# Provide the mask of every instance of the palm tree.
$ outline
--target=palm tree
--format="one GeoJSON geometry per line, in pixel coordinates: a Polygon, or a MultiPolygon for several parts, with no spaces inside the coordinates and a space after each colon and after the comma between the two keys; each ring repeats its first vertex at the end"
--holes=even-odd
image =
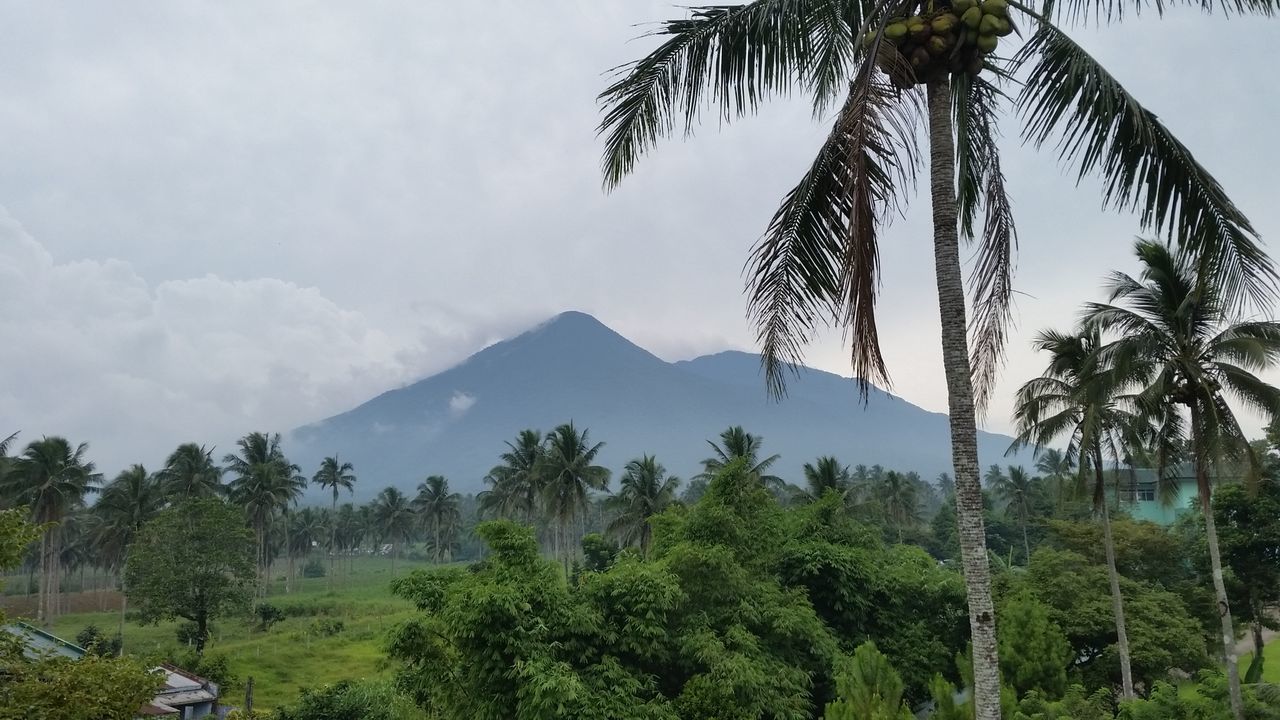
{"type": "Polygon", "coordinates": [[[350,572],[351,560],[352,553],[363,543],[364,527],[361,518],[354,505],[350,503],[346,503],[338,508],[334,516],[333,525],[336,531],[334,538],[337,544],[332,551],[336,555],[339,550],[348,555],[347,571],[350,572]]]}
{"type": "Polygon", "coordinates": [[[0,440],[0,479],[2,479],[7,472],[12,461],[8,454],[10,447],[17,438],[19,433],[16,432],[0,440]]]}
{"type": "Polygon", "coordinates": [[[507,442],[508,451],[500,455],[501,464],[493,467],[485,479],[492,489],[481,492],[479,500],[484,512],[504,517],[520,517],[526,523],[532,522],[533,514],[541,496],[545,480],[541,473],[546,444],[540,432],[527,428],[518,434],[514,443],[507,442]]]}
{"type": "Polygon", "coordinates": [[[620,488],[617,494],[610,498],[609,503],[618,514],[605,531],[626,545],[639,544],[642,557],[648,558],[652,532],[650,518],[661,513],[675,501],[676,492],[681,482],[678,477],[666,475],[666,469],[649,454],[628,462],[620,479],[620,488]]]}
{"type": "Polygon", "coordinates": [[[1054,489],[1055,502],[1057,509],[1061,511],[1066,498],[1072,491],[1073,465],[1069,457],[1059,449],[1051,448],[1039,452],[1036,457],[1036,470],[1054,489]]]}
{"type": "MultiPolygon", "coordinates": [[[[1047,143],[1081,173],[1101,176],[1106,204],[1119,208],[1141,207],[1141,225],[1191,247],[1232,288],[1244,288],[1260,305],[1274,296],[1275,271],[1256,241],[1258,232],[1178,139],[1054,22],[1123,18],[1125,6],[1108,0],[1009,4],[1027,25],[1026,42],[1017,53],[982,56],[966,44],[947,59],[914,67],[885,36],[885,26],[917,8],[944,9],[947,3],[879,3],[825,0],[756,0],[744,4],[693,8],[689,17],[665,22],[652,33],[666,38],[650,55],[619,69],[620,77],[602,93],[605,186],[615,187],[660,137],[692,129],[704,105],[714,105],[721,122],[753,112],[766,98],[804,93],[820,116],[837,107],[833,127],[803,178],[787,195],[749,258],[749,311],[756,324],[770,388],[780,394],[788,370],[800,365],[805,344],[829,318],[844,328],[852,341],[852,368],[864,386],[889,379],[878,341],[875,306],[879,283],[878,233],[883,223],[904,207],[920,163],[918,129],[927,129],[934,256],[957,493],[957,520],[968,594],[975,659],[975,720],[1000,717],[998,661],[977,459],[976,419],[993,389],[1011,315],[1014,224],[999,155],[999,119],[1016,116],[1026,121],[1023,137],[1039,148],[1047,143]],[[970,289],[974,315],[969,323],[959,252],[960,235],[979,243],[970,289]],[[1018,92],[1003,92],[1016,76],[1018,92]]],[[[1269,14],[1276,9],[1273,0],[1259,0],[1229,7],[1269,14]]]]}
{"type": "Polygon", "coordinates": [[[1090,495],[1094,511],[1102,524],[1121,669],[1122,691],[1125,698],[1134,698],[1134,692],[1124,607],[1115,560],[1115,548],[1105,494],[1105,466],[1108,461],[1116,462],[1151,437],[1150,424],[1139,414],[1134,412],[1133,398],[1121,393],[1126,381],[1121,372],[1108,364],[1102,352],[1102,340],[1098,327],[1084,327],[1071,334],[1048,330],[1039,333],[1033,347],[1050,355],[1045,374],[1024,384],[1016,394],[1014,417],[1018,435],[1013,448],[1029,445],[1039,448],[1063,437],[1068,439],[1066,451],[1046,465],[1059,468],[1077,467],[1081,485],[1091,470],[1093,481],[1090,495]]]}
{"type": "Polygon", "coordinates": [[[127,610],[127,594],[124,582],[128,559],[128,550],[141,527],[153,518],[164,506],[166,494],[159,477],[148,472],[144,466],[136,464],[123,471],[103,488],[99,501],[93,507],[93,515],[98,519],[96,538],[100,549],[112,560],[111,565],[116,569],[121,585],[121,603],[118,629],[123,653],[124,620],[127,610]]]}
{"type": "Polygon", "coordinates": [[[226,492],[221,482],[222,469],[214,462],[212,455],[214,449],[191,443],[184,443],[168,456],[164,468],[159,474],[166,495],[172,503],[187,498],[220,497],[226,492]]]}
{"type": "Polygon", "coordinates": [[[588,430],[577,431],[571,422],[557,427],[549,434],[539,474],[544,484],[543,503],[549,518],[557,524],[556,549],[562,560],[567,577],[569,573],[569,558],[571,553],[570,528],[575,526],[579,514],[588,504],[588,492],[607,488],[610,472],[606,468],[594,464],[595,458],[605,443],[590,444],[588,430]]]}
{"type": "Polygon", "coordinates": [[[84,442],[74,447],[63,437],[43,437],[28,444],[21,455],[11,461],[9,470],[0,480],[0,496],[17,505],[27,505],[35,523],[50,525],[41,538],[40,561],[41,574],[38,595],[37,619],[44,624],[51,622],[58,614],[60,591],[62,532],[60,525],[70,511],[81,504],[86,494],[94,492],[101,478],[95,471],[95,465],[85,458],[88,448],[84,442]]]}
{"type": "Polygon", "coordinates": [[[296,557],[306,560],[311,554],[316,546],[324,543],[327,538],[331,538],[332,526],[328,512],[311,507],[304,507],[300,511],[290,514],[287,519],[289,530],[287,536],[288,546],[285,551],[291,559],[289,573],[293,573],[292,558],[296,557]]]}
{"type": "MultiPolygon", "coordinates": [[[[228,472],[235,476],[228,488],[232,500],[244,508],[257,537],[259,552],[258,563],[261,582],[260,591],[264,596],[267,590],[272,556],[269,541],[275,516],[284,511],[295,501],[305,487],[306,481],[296,466],[288,462],[282,451],[280,434],[253,432],[237,441],[240,454],[227,454],[224,458],[228,472]]],[[[284,527],[287,536],[287,523],[284,527]]]]}
{"type": "Polygon", "coordinates": [[[433,542],[433,560],[438,563],[443,561],[445,547],[442,542],[446,528],[456,529],[457,523],[460,517],[459,506],[461,499],[459,494],[450,492],[448,480],[441,476],[429,476],[418,488],[418,493],[413,502],[414,508],[426,528],[430,531],[433,542]]]}
{"type": "MultiPolygon", "coordinates": [[[[337,502],[341,490],[345,490],[349,493],[353,493],[353,487],[357,479],[354,473],[354,466],[349,462],[340,462],[338,455],[324,458],[319,469],[312,479],[312,483],[319,486],[323,489],[327,488],[332,490],[332,498],[331,511],[336,514],[337,502]]],[[[332,536],[337,530],[337,525],[331,525],[329,586],[332,590],[334,571],[334,565],[336,561],[336,538],[332,536]]]]}
{"type": "Polygon", "coordinates": [[[829,491],[837,492],[847,504],[851,500],[855,489],[849,467],[842,465],[834,456],[821,456],[813,463],[805,463],[802,469],[807,487],[799,490],[794,494],[794,500],[806,503],[816,502],[829,491]]]}
{"type": "Polygon", "coordinates": [[[1034,483],[1023,466],[1009,466],[1007,474],[998,471],[998,466],[992,466],[992,470],[997,470],[995,476],[988,472],[989,486],[997,497],[1005,503],[1005,513],[1018,518],[1024,541],[1024,554],[1029,565],[1030,551],[1027,526],[1030,512],[1030,501],[1035,491],[1034,483]]]}
{"type": "Polygon", "coordinates": [[[400,542],[408,540],[414,528],[416,520],[410,499],[395,487],[387,487],[378,494],[371,508],[371,514],[377,536],[384,540],[388,540],[392,546],[391,559],[391,575],[395,577],[395,563],[398,555],[400,542]]]}
{"type": "Polygon", "coordinates": [[[732,426],[720,434],[721,443],[707,440],[715,455],[702,461],[703,472],[695,477],[709,481],[731,462],[740,458],[746,461],[748,475],[771,489],[780,488],[783,484],[782,478],[766,473],[769,468],[780,459],[780,455],[775,454],[762,459],[759,458],[764,438],[747,432],[740,426],[732,426]]]}
{"type": "Polygon", "coordinates": [[[918,486],[905,475],[896,471],[887,471],[873,491],[876,498],[882,506],[887,516],[896,528],[898,541],[901,544],[903,537],[903,528],[919,522],[918,495],[918,486]]]}
{"type": "Polygon", "coordinates": [[[1260,469],[1258,458],[1245,437],[1228,400],[1235,400],[1269,418],[1280,417],[1280,391],[1256,376],[1280,364],[1280,322],[1234,320],[1241,299],[1230,284],[1222,282],[1202,260],[1186,250],[1176,250],[1156,242],[1141,239],[1134,248],[1143,268],[1138,279],[1117,271],[1109,279],[1109,303],[1089,303],[1086,321],[1093,328],[1119,336],[1102,351],[1140,387],[1140,406],[1157,419],[1162,440],[1157,450],[1162,470],[1167,447],[1184,437],[1190,443],[1208,542],[1214,587],[1220,610],[1222,635],[1233,709],[1238,719],[1243,713],[1232,620],[1223,578],[1217,535],[1211,507],[1210,466],[1235,461],[1245,464],[1255,480],[1260,469]],[[1190,427],[1184,421],[1181,409],[1186,408],[1190,427]]]}

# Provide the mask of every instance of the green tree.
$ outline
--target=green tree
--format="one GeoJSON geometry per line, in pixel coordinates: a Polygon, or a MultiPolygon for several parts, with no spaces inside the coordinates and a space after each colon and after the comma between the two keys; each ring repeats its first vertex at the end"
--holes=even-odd
{"type": "Polygon", "coordinates": [[[1036,491],[1034,482],[1022,466],[1009,466],[1007,473],[997,473],[994,477],[988,472],[989,487],[1004,504],[1006,514],[1017,518],[1022,534],[1025,558],[1029,561],[1031,553],[1028,535],[1028,527],[1031,504],[1036,491]]]}
{"type": "Polygon", "coordinates": [[[518,434],[515,442],[507,442],[508,451],[499,456],[502,462],[491,470],[484,480],[491,487],[478,495],[479,506],[487,516],[517,519],[531,524],[540,502],[545,481],[542,472],[546,444],[540,432],[528,428],[518,434]]]}
{"type": "Polygon", "coordinates": [[[1056,448],[1047,448],[1040,451],[1036,456],[1036,470],[1041,476],[1053,489],[1056,511],[1061,512],[1067,498],[1073,496],[1074,482],[1073,463],[1070,457],[1061,450],[1056,448]]]}
{"type": "Polygon", "coordinates": [[[1045,373],[1023,384],[1016,394],[1014,415],[1017,439],[1011,448],[1030,445],[1038,449],[1065,436],[1068,441],[1065,459],[1079,468],[1081,485],[1092,470],[1091,497],[1093,510],[1102,525],[1121,673],[1122,700],[1135,697],[1129,653],[1126,616],[1115,559],[1116,549],[1106,500],[1104,467],[1107,460],[1117,463],[1134,447],[1150,437],[1149,424],[1122,393],[1127,376],[1106,361],[1101,334],[1096,328],[1079,328],[1074,334],[1047,330],[1038,335],[1033,347],[1050,355],[1045,373]]]}
{"type": "Polygon", "coordinates": [[[392,683],[375,681],[353,681],[345,680],[332,685],[303,690],[297,701],[285,707],[277,708],[272,716],[273,720],[427,720],[428,716],[397,691],[392,683]]]}
{"type": "Polygon", "coordinates": [[[675,493],[681,482],[678,477],[666,475],[666,469],[650,454],[628,462],[620,478],[620,490],[609,499],[609,504],[617,515],[607,528],[607,532],[625,545],[639,544],[642,557],[648,558],[652,531],[650,519],[662,512],[675,501],[675,493]]]}
{"type": "Polygon", "coordinates": [[[370,509],[372,526],[375,536],[391,544],[391,575],[395,578],[395,563],[398,557],[400,544],[409,540],[416,524],[416,516],[409,498],[397,488],[387,487],[382,490],[374,500],[370,509]]]}
{"type": "Polygon", "coordinates": [[[92,462],[85,458],[89,446],[84,443],[74,447],[63,437],[44,437],[28,444],[22,453],[10,463],[10,469],[0,480],[0,496],[12,503],[30,508],[33,522],[50,527],[41,537],[37,619],[46,624],[57,616],[60,605],[60,579],[62,574],[63,524],[71,511],[82,503],[85,495],[96,491],[101,478],[92,462]]]}
{"type": "Polygon", "coordinates": [[[574,527],[580,513],[588,504],[588,492],[592,490],[606,490],[609,478],[609,469],[595,464],[595,459],[604,443],[590,444],[588,429],[579,432],[571,422],[556,427],[549,436],[539,472],[543,482],[542,499],[548,518],[556,523],[555,546],[564,566],[565,574],[569,574],[569,562],[573,544],[570,538],[570,529],[574,527]]]}
{"type": "MultiPolygon", "coordinates": [[[[341,489],[353,494],[353,487],[357,480],[352,463],[340,461],[338,455],[324,458],[319,469],[312,478],[312,483],[324,489],[330,489],[332,493],[331,513],[336,516],[337,508],[337,502],[341,489]]],[[[333,523],[330,527],[331,534],[329,544],[330,559],[329,586],[331,590],[334,580],[334,566],[337,556],[337,543],[336,538],[337,524],[333,523]]]]}
{"type": "MultiPolygon", "coordinates": [[[[770,386],[780,393],[787,371],[799,365],[805,343],[830,319],[852,338],[852,371],[864,383],[889,379],[878,341],[875,306],[879,284],[878,229],[907,200],[919,162],[917,131],[927,129],[935,270],[957,489],[959,535],[970,594],[977,677],[975,710],[978,720],[1000,717],[998,663],[977,456],[976,415],[992,392],[1011,314],[1014,225],[999,154],[999,124],[1006,99],[1025,123],[1024,137],[1038,147],[1059,136],[1058,156],[1084,175],[1100,175],[1107,205],[1141,209],[1140,224],[1192,249],[1226,285],[1248,289],[1261,305],[1273,297],[1275,273],[1246,217],[1183,145],[1055,22],[1120,19],[1129,5],[1093,0],[1008,6],[1027,27],[1026,43],[1015,54],[975,56],[967,68],[910,63],[886,35],[886,26],[906,30],[899,17],[918,7],[823,0],[757,0],[743,4],[694,8],[687,17],[663,23],[652,33],[664,39],[648,56],[619,69],[619,77],[602,94],[605,186],[613,187],[662,136],[691,130],[705,105],[714,106],[721,122],[752,112],[767,98],[804,93],[819,115],[838,107],[832,129],[802,179],[786,196],[748,261],[749,311],[755,322],[770,386]],[[968,317],[959,248],[961,236],[980,243],[970,288],[974,317],[968,317]],[[1003,92],[1016,76],[1018,92],[1003,92]]],[[[1269,15],[1276,8],[1270,0],[1233,7],[1269,15]]]]}
{"type": "Polygon", "coordinates": [[[130,658],[109,658],[90,654],[78,660],[62,657],[8,665],[0,682],[0,720],[29,720],[34,717],[43,720],[132,720],[138,716],[140,710],[164,685],[162,677],[148,670],[141,660],[130,658]]]}
{"type": "Polygon", "coordinates": [[[842,465],[834,456],[821,456],[813,463],[805,463],[802,469],[806,484],[805,488],[796,493],[795,499],[801,502],[815,502],[829,491],[837,493],[847,503],[853,500],[854,487],[848,466],[842,465]]]}
{"type": "Polygon", "coordinates": [[[915,526],[920,522],[918,486],[902,473],[892,470],[884,473],[882,480],[873,488],[874,497],[881,505],[889,521],[896,530],[898,542],[902,542],[903,530],[915,526]]]}
{"type": "Polygon", "coordinates": [[[305,478],[299,475],[299,468],[288,461],[282,450],[280,434],[253,432],[237,440],[238,453],[229,453],[223,459],[234,478],[227,488],[233,503],[243,508],[256,535],[258,550],[258,571],[260,579],[260,593],[265,596],[269,584],[270,568],[272,562],[270,540],[276,516],[286,510],[300,495],[306,484],[305,478]]]}
{"type": "Polygon", "coordinates": [[[1213,510],[1223,564],[1231,571],[1225,580],[1233,608],[1237,608],[1238,618],[1250,624],[1254,642],[1254,664],[1249,674],[1256,678],[1261,675],[1264,643],[1263,628],[1280,629],[1267,609],[1280,603],[1280,482],[1270,477],[1251,493],[1247,488],[1237,485],[1220,488],[1213,499],[1213,510]]]}
{"type": "Polygon", "coordinates": [[[1000,649],[1002,677],[1020,696],[1034,690],[1056,700],[1066,692],[1068,668],[1074,660],[1071,647],[1063,631],[1049,619],[1049,608],[1023,592],[1010,598],[1003,603],[999,620],[1001,624],[1000,649]]]}
{"type": "Polygon", "coordinates": [[[1211,466],[1235,460],[1249,467],[1255,479],[1261,465],[1241,429],[1228,398],[1271,418],[1280,417],[1280,391],[1256,375],[1280,364],[1280,323],[1258,320],[1234,322],[1235,310],[1243,300],[1239,287],[1216,276],[1205,259],[1184,249],[1176,250],[1155,241],[1140,240],[1134,248],[1143,269],[1138,279],[1117,271],[1109,280],[1109,304],[1090,303],[1086,323],[1118,337],[1107,350],[1117,366],[1139,386],[1144,407],[1160,424],[1163,447],[1185,436],[1192,449],[1201,509],[1204,518],[1216,600],[1220,607],[1221,629],[1233,715],[1243,720],[1243,706],[1235,647],[1235,633],[1224,579],[1216,525],[1212,510],[1211,466]],[[1181,413],[1184,407],[1191,418],[1188,428],[1181,413]]]}
{"type": "Polygon", "coordinates": [[[456,536],[458,525],[461,517],[459,508],[461,496],[450,491],[448,480],[441,476],[429,476],[418,488],[418,492],[413,501],[413,507],[432,538],[433,561],[438,563],[444,561],[447,554],[446,549],[452,546],[452,536],[456,536]]]}
{"type": "Polygon", "coordinates": [[[825,716],[826,720],[911,720],[915,717],[903,700],[903,684],[900,677],[883,654],[878,651],[874,643],[868,642],[858,647],[852,657],[836,675],[838,699],[827,706],[825,716]]]}
{"type": "Polygon", "coordinates": [[[197,654],[202,654],[209,635],[211,619],[244,608],[249,601],[254,577],[254,539],[238,510],[217,499],[188,500],[163,512],[143,527],[132,549],[126,574],[128,595],[146,622],[183,618],[195,625],[194,643],[197,654]]]}
{"type": "Polygon", "coordinates": [[[221,482],[222,470],[215,462],[212,455],[214,449],[193,443],[184,443],[177,448],[167,457],[164,468],[159,473],[167,498],[175,503],[192,498],[221,497],[226,491],[221,482]]]}
{"type": "MultiPolygon", "coordinates": [[[[100,498],[93,508],[93,514],[99,521],[95,539],[101,552],[113,559],[112,563],[123,579],[126,574],[129,550],[142,527],[159,513],[165,502],[164,489],[159,478],[146,470],[144,466],[135,464],[122,472],[111,482],[104,487],[100,498]]],[[[118,633],[121,639],[121,651],[123,651],[124,621],[127,609],[127,592],[122,588],[118,633]]]]}
{"type": "Polygon", "coordinates": [[[740,426],[733,426],[720,433],[720,443],[708,440],[708,445],[713,449],[713,456],[701,461],[704,470],[696,478],[709,480],[724,470],[726,466],[735,460],[743,460],[747,466],[749,475],[770,488],[780,488],[783,483],[782,479],[767,472],[781,457],[776,454],[760,458],[764,438],[747,432],[740,426]]]}

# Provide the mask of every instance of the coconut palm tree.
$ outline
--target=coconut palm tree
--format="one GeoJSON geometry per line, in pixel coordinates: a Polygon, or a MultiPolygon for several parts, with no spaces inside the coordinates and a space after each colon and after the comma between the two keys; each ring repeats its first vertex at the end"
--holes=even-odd
{"type": "Polygon", "coordinates": [[[1237,321],[1241,298],[1231,285],[1220,280],[1205,258],[1152,241],[1140,239],[1134,249],[1143,268],[1138,278],[1116,271],[1108,281],[1109,303],[1089,303],[1086,320],[1089,326],[1116,337],[1101,352],[1140,387],[1139,405],[1157,420],[1162,440],[1157,450],[1162,470],[1167,448],[1183,438],[1190,444],[1208,543],[1214,588],[1218,603],[1233,711],[1242,718],[1234,629],[1223,577],[1216,529],[1211,508],[1210,466],[1238,463],[1249,469],[1253,480],[1261,469],[1259,459],[1243,434],[1230,400],[1273,419],[1280,416],[1280,391],[1256,375],[1280,365],[1280,323],[1259,320],[1237,321]]]}
{"type": "Polygon", "coordinates": [[[546,444],[540,431],[525,429],[517,435],[515,442],[507,442],[508,451],[500,455],[501,463],[490,470],[484,481],[490,485],[490,489],[482,492],[479,499],[484,512],[502,517],[520,518],[525,523],[532,522],[546,480],[541,474],[541,462],[546,450],[546,444]]]}
{"type": "Polygon", "coordinates": [[[1029,564],[1030,552],[1027,526],[1030,512],[1030,502],[1035,492],[1034,482],[1022,466],[1008,466],[1008,473],[998,472],[998,466],[992,466],[992,470],[997,470],[994,476],[988,472],[989,486],[993,493],[1005,503],[1005,513],[1017,518],[1023,535],[1025,557],[1029,564]]]}
{"type": "Polygon", "coordinates": [[[332,525],[328,511],[310,507],[305,507],[297,512],[289,514],[286,521],[289,525],[287,537],[288,546],[285,550],[290,559],[289,572],[293,573],[293,558],[300,558],[305,562],[311,555],[315,547],[323,544],[332,537],[332,525]]]}
{"type": "Polygon", "coordinates": [[[153,518],[164,507],[166,494],[160,476],[150,473],[141,464],[135,464],[118,474],[115,479],[103,487],[99,500],[93,507],[92,512],[97,521],[94,537],[100,549],[120,578],[121,588],[121,602],[118,631],[123,649],[124,621],[127,610],[127,594],[124,581],[128,560],[128,550],[141,527],[153,518]]]}
{"type": "Polygon", "coordinates": [[[901,544],[903,537],[903,529],[919,522],[918,493],[918,485],[902,473],[892,470],[883,474],[882,478],[873,491],[875,498],[881,505],[887,517],[896,529],[898,541],[901,544]]]}
{"type": "Polygon", "coordinates": [[[620,489],[607,503],[617,514],[605,531],[625,545],[639,544],[642,557],[648,559],[652,530],[649,519],[661,513],[675,501],[676,493],[681,481],[677,476],[667,476],[665,467],[649,454],[628,462],[620,478],[620,489]]]}
{"type": "Polygon", "coordinates": [[[1045,465],[1056,469],[1078,467],[1078,483],[1084,488],[1087,477],[1092,476],[1090,495],[1094,512],[1101,522],[1117,636],[1117,646],[1121,669],[1122,693],[1125,698],[1134,698],[1134,692],[1124,607],[1115,560],[1115,549],[1108,507],[1105,498],[1105,464],[1118,462],[1136,447],[1153,439],[1150,423],[1135,409],[1133,397],[1122,393],[1127,381],[1120,370],[1110,366],[1102,352],[1102,337],[1097,327],[1082,327],[1072,334],[1049,330],[1040,333],[1033,345],[1035,349],[1049,354],[1049,362],[1043,375],[1025,383],[1016,394],[1014,416],[1017,438],[1010,450],[1029,445],[1038,448],[1063,438],[1067,438],[1066,450],[1045,465]]]}
{"type": "Polygon", "coordinates": [[[1055,448],[1041,450],[1036,456],[1036,470],[1047,483],[1053,488],[1056,508],[1061,511],[1066,499],[1074,491],[1073,480],[1075,476],[1072,463],[1066,454],[1055,448]]]}
{"type": "Polygon", "coordinates": [[[784,484],[781,478],[767,473],[768,469],[782,457],[776,454],[760,459],[760,455],[764,438],[747,432],[740,426],[733,426],[720,433],[720,444],[707,440],[715,455],[702,461],[703,471],[696,478],[710,481],[727,465],[737,459],[745,460],[748,476],[755,479],[771,489],[781,488],[784,484]]]}
{"type": "Polygon", "coordinates": [[[580,514],[589,504],[588,493],[593,490],[606,490],[610,474],[608,469],[593,463],[604,443],[590,444],[588,429],[578,431],[571,421],[557,427],[547,436],[547,446],[540,465],[539,475],[543,483],[542,502],[548,517],[556,524],[555,543],[557,554],[561,557],[567,577],[569,573],[569,559],[572,552],[570,529],[576,526],[580,514]]]}
{"type": "Polygon", "coordinates": [[[170,502],[179,502],[183,499],[193,498],[222,497],[225,493],[225,488],[221,482],[222,470],[214,461],[212,456],[213,448],[206,448],[195,443],[184,443],[177,448],[167,458],[164,468],[158,473],[170,502]]]}
{"type": "Polygon", "coordinates": [[[381,491],[374,501],[370,509],[371,518],[376,536],[385,541],[389,541],[392,547],[391,556],[391,575],[395,577],[395,565],[401,542],[407,542],[411,536],[417,521],[411,502],[405,494],[396,488],[388,487],[381,491]]]}
{"type": "Polygon", "coordinates": [[[336,510],[333,523],[336,531],[334,539],[337,544],[332,551],[336,554],[340,551],[348,556],[347,570],[349,574],[351,567],[351,559],[356,549],[362,544],[364,536],[364,528],[359,514],[353,504],[345,503],[336,510]]]}
{"type": "Polygon", "coordinates": [[[9,470],[0,480],[0,496],[17,505],[27,505],[35,523],[49,525],[41,538],[37,619],[46,625],[58,615],[60,592],[62,537],[61,523],[73,509],[81,505],[86,494],[96,492],[101,477],[92,462],[86,459],[88,446],[85,442],[74,447],[63,437],[43,437],[28,444],[22,453],[11,461],[9,470]]]}
{"type": "Polygon", "coordinates": [[[0,480],[6,474],[12,461],[8,454],[11,446],[17,439],[19,433],[16,432],[0,440],[0,480]]]}
{"type": "MultiPolygon", "coordinates": [[[[336,455],[324,458],[319,469],[312,479],[312,483],[319,486],[323,489],[331,489],[332,493],[331,511],[336,514],[337,502],[341,490],[345,490],[349,493],[353,493],[353,487],[357,479],[354,473],[354,466],[349,462],[341,462],[336,455]]],[[[334,565],[336,561],[336,538],[331,536],[329,540],[330,563],[329,584],[331,590],[334,579],[334,565]]],[[[337,527],[335,523],[331,527],[331,534],[337,532],[337,527]]]]}
{"type": "MultiPolygon", "coordinates": [[[[1036,147],[1049,146],[1081,175],[1100,175],[1106,204],[1122,209],[1139,208],[1142,227],[1166,234],[1206,259],[1228,287],[1243,290],[1261,304],[1274,296],[1275,271],[1256,241],[1258,234],[1217,182],[1159,120],[1057,25],[1091,19],[1113,21],[1144,3],[1107,0],[1013,3],[999,33],[1025,23],[1025,43],[1014,53],[978,55],[998,42],[990,33],[972,41],[956,35],[956,15],[920,23],[914,43],[938,24],[943,54],[908,60],[896,46],[910,29],[898,20],[922,7],[942,15],[949,3],[812,0],[756,0],[742,4],[692,8],[687,17],[662,23],[652,33],[664,39],[648,56],[619,68],[619,78],[602,93],[605,185],[614,188],[660,137],[692,130],[704,106],[713,106],[721,122],[754,112],[766,98],[807,95],[817,115],[835,114],[833,125],[807,172],[787,195],[749,258],[749,312],[755,321],[769,387],[780,394],[788,371],[802,362],[805,343],[829,320],[843,327],[852,341],[852,369],[864,386],[889,379],[878,341],[875,306],[879,282],[878,240],[881,226],[906,204],[923,157],[918,153],[921,128],[927,135],[934,257],[957,494],[957,517],[975,654],[975,720],[1000,717],[998,661],[977,459],[976,420],[992,391],[1010,320],[1015,229],[999,153],[999,120],[1016,117],[1025,121],[1023,137],[1036,147]],[[966,304],[959,249],[960,237],[977,241],[978,252],[970,282],[971,320],[966,304]],[[1017,76],[1017,92],[1004,93],[1017,76]]],[[[1275,0],[1251,0],[1221,8],[1272,14],[1275,0]]]]}
{"type": "MultiPolygon", "coordinates": [[[[280,434],[253,432],[237,440],[238,453],[229,453],[223,458],[228,470],[234,477],[228,488],[232,501],[244,508],[250,523],[254,528],[259,550],[258,564],[261,581],[259,593],[266,595],[272,556],[270,542],[275,517],[286,510],[300,495],[306,484],[306,479],[299,474],[299,468],[288,461],[282,451],[280,434]]],[[[286,592],[290,588],[286,574],[286,592]]],[[[283,527],[287,536],[287,523],[283,527]]],[[[287,537],[283,546],[288,547],[287,537]]]]}
{"type": "Polygon", "coordinates": [[[814,503],[829,491],[837,492],[847,504],[853,499],[854,489],[852,477],[848,466],[842,465],[834,456],[821,456],[813,463],[805,463],[802,469],[806,484],[806,488],[798,489],[793,496],[794,501],[805,503],[814,503]]]}
{"type": "Polygon", "coordinates": [[[412,504],[420,520],[428,531],[433,541],[432,548],[433,560],[438,563],[444,560],[446,545],[441,542],[446,539],[446,530],[456,531],[460,515],[459,509],[461,498],[459,494],[450,492],[448,480],[439,475],[427,477],[418,487],[418,492],[412,504]]]}

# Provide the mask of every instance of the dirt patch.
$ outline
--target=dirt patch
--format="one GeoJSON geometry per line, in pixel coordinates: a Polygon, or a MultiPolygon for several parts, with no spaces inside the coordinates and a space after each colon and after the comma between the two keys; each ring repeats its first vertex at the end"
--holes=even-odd
{"type": "MultiPolygon", "coordinates": [[[[119,610],[122,595],[116,590],[92,590],[83,592],[63,593],[61,597],[62,613],[86,613],[119,610]]],[[[34,617],[36,613],[37,595],[12,595],[10,596],[0,596],[0,609],[12,617],[34,617]]]]}

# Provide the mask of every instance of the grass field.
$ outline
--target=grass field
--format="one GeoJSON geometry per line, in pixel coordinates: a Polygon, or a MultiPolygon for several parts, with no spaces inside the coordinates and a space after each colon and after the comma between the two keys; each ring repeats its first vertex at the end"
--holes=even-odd
{"type": "MultiPolygon", "coordinates": [[[[1280,638],[1269,641],[1264,647],[1264,663],[1262,677],[1263,682],[1280,684],[1280,638]]],[[[1253,652],[1241,656],[1238,662],[1242,676],[1253,660],[1253,652]]]]}
{"type": "MultiPolygon", "coordinates": [[[[244,678],[254,677],[255,706],[269,708],[292,702],[302,687],[313,687],[340,680],[384,676],[391,672],[385,661],[384,640],[387,630],[414,614],[411,603],[393,596],[388,588],[392,575],[388,558],[359,558],[354,561],[354,574],[347,578],[339,568],[332,593],[327,578],[300,579],[289,595],[284,593],[281,567],[266,601],[284,610],[289,618],[260,633],[248,617],[225,618],[215,622],[212,637],[205,656],[224,655],[240,683],[223,691],[224,703],[241,705],[244,678]],[[344,631],[330,637],[319,637],[313,630],[313,622],[324,617],[342,620],[344,631]]],[[[175,638],[176,622],[149,626],[125,623],[125,652],[154,657],[188,652],[175,638]]],[[[119,610],[70,614],[57,618],[50,631],[70,641],[90,623],[112,635],[119,624],[119,610]]],[[[396,562],[396,576],[428,565],[401,560],[396,562]]]]}

